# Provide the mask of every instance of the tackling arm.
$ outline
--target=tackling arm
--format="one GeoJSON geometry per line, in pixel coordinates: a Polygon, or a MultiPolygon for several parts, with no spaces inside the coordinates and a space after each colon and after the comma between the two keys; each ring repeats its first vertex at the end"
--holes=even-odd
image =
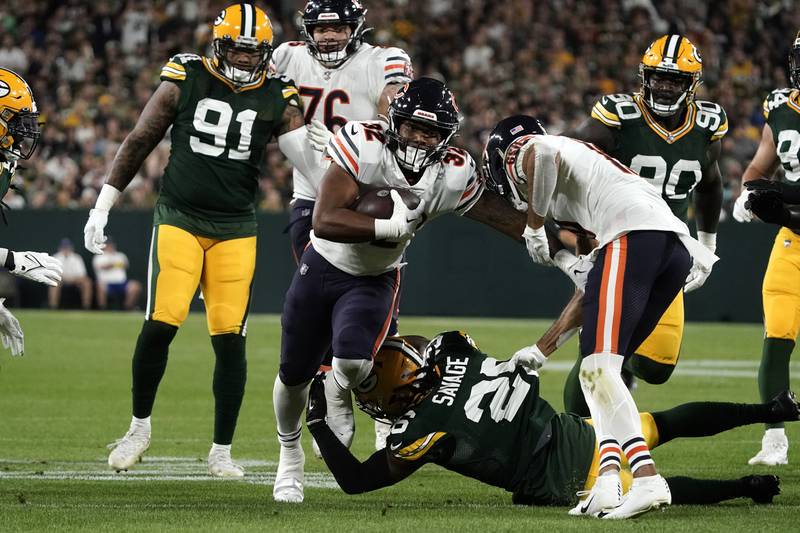
{"type": "Polygon", "coordinates": [[[745,190],[745,183],[762,178],[767,179],[772,176],[778,165],[778,158],[770,125],[765,124],[762,133],[762,137],[755,155],[742,176],[742,188],[733,208],[733,215],[734,219],[740,222],[749,222],[753,220],[754,215],[747,205],[748,199],[750,195],[750,191],[745,190]]]}

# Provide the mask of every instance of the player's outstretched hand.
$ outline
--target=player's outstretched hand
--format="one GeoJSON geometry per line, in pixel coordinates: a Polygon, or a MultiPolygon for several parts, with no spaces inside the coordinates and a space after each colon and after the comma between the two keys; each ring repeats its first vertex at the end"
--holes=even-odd
{"type": "Polygon", "coordinates": [[[695,261],[692,266],[684,287],[684,292],[689,293],[701,287],[710,275],[712,270],[711,267],[705,267],[696,261],[695,261]]]}
{"type": "Polygon", "coordinates": [[[11,350],[12,356],[22,356],[24,353],[24,335],[18,320],[13,315],[4,305],[5,298],[0,298],[0,338],[2,341],[3,347],[11,350]]]}
{"type": "Polygon", "coordinates": [[[800,187],[796,184],[788,183],[761,178],[762,179],[752,180],[744,183],[744,186],[750,191],[762,193],[774,193],[778,195],[784,203],[793,205],[800,204],[800,187]]]}
{"type": "Polygon", "coordinates": [[[738,222],[745,223],[754,221],[754,215],[748,206],[748,201],[751,191],[747,190],[743,190],[735,202],[733,209],[733,218],[738,222]]]}
{"type": "Polygon", "coordinates": [[[584,255],[577,256],[565,249],[557,251],[553,259],[556,266],[566,274],[573,282],[579,291],[584,292],[589,273],[595,264],[584,255]]]}
{"type": "Polygon", "coordinates": [[[790,218],[790,213],[779,193],[770,190],[764,191],[752,191],[745,206],[752,211],[754,215],[765,222],[780,225],[787,225],[790,218]]]}
{"type": "Polygon", "coordinates": [[[312,381],[309,391],[308,402],[306,416],[306,424],[309,428],[316,424],[325,423],[325,419],[327,414],[327,405],[325,395],[324,381],[326,376],[325,372],[319,372],[312,381]]]}
{"type": "Polygon", "coordinates": [[[546,363],[547,358],[535,343],[533,345],[522,348],[516,352],[512,358],[513,362],[530,370],[537,371],[546,363]]]}
{"type": "Polygon", "coordinates": [[[26,251],[27,252],[13,252],[14,268],[10,271],[18,276],[51,286],[56,286],[60,283],[62,275],[62,265],[60,261],[46,253],[26,251]]]}

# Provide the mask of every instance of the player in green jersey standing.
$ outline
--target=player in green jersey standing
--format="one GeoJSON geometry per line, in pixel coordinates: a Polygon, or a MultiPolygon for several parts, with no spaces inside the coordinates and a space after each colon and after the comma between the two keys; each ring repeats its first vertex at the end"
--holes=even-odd
{"type": "MultiPolygon", "coordinates": [[[[482,353],[466,334],[455,331],[441,334],[429,343],[426,338],[409,336],[388,338],[376,356],[372,374],[354,391],[358,405],[372,416],[394,421],[385,447],[363,462],[356,459],[327,426],[325,419],[326,406],[323,387],[318,377],[311,388],[306,423],[319,444],[324,459],[342,489],[349,494],[363,493],[398,483],[429,462],[513,493],[514,504],[570,506],[590,489],[603,465],[592,423],[573,414],[558,414],[539,394],[539,377],[536,371],[519,365],[515,359],[501,362],[482,353]]],[[[800,407],[792,393],[785,391],[766,404],[740,404],[717,402],[687,403],[665,411],[640,414],[645,437],[652,447],[676,438],[707,436],[743,425],[768,420],[796,420],[800,415],[800,407]]],[[[683,477],[667,478],[673,504],[708,504],[739,497],[748,497],[759,503],[769,503],[779,492],[779,478],[767,475],[730,480],[706,480],[683,477]]],[[[572,509],[569,514],[610,518],[631,518],[614,510],[602,514],[589,497],[572,509]]],[[[555,340],[570,325],[568,320],[558,323],[537,343],[545,355],[555,350],[555,340]]],[[[580,298],[575,298],[565,312],[580,310],[580,298]]]]}
{"type": "MultiPolygon", "coordinates": [[[[713,252],[716,247],[716,235],[722,202],[722,184],[718,161],[721,149],[721,140],[729,129],[725,111],[716,103],[695,99],[695,92],[701,82],[702,60],[695,46],[684,36],[673,34],[663,36],[651,44],[645,53],[640,64],[641,91],[632,95],[624,94],[606,95],[594,106],[590,118],[576,131],[565,135],[594,144],[636,172],[657,188],[676,216],[686,222],[690,203],[693,199],[698,240],[713,252]]],[[[677,364],[682,339],[684,318],[683,293],[679,293],[659,322],[656,328],[626,363],[626,370],[650,383],[659,384],[667,380],[677,364]]],[[[589,414],[579,386],[579,361],[568,378],[564,398],[566,410],[583,415],[589,414]]],[[[711,272],[695,263],[688,277],[684,292],[699,289],[711,272]]]]}
{"type": "Polygon", "coordinates": [[[215,416],[213,443],[207,460],[210,474],[221,477],[242,477],[243,469],[232,461],[230,449],[246,382],[245,336],[256,253],[256,221],[255,208],[259,168],[267,143],[278,136],[281,148],[297,166],[299,138],[305,138],[302,110],[296,87],[290,80],[269,74],[268,66],[272,50],[273,29],[266,13],[251,4],[235,4],[222,11],[213,23],[213,58],[181,53],[171,58],[161,70],[162,80],[117,153],[108,177],[84,230],[86,249],[101,255],[106,237],[104,233],[110,208],[171,125],[171,152],[154,215],[145,320],[132,357],[132,421],[126,435],[115,443],[107,461],[114,470],[126,470],[140,460],[150,443],[150,418],[158,386],[166,368],[169,345],[186,316],[199,284],[204,298],[208,328],[216,358],[213,385],[215,416]]]}

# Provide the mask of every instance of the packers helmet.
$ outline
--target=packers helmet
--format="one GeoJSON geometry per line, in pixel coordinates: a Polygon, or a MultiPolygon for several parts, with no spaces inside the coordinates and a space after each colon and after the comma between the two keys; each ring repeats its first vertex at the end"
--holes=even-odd
{"type": "Polygon", "coordinates": [[[791,87],[795,89],[800,89],[800,32],[799,30],[789,53],[789,75],[791,87]]]}
{"type": "Polygon", "coordinates": [[[426,366],[421,352],[421,346],[411,337],[387,337],[373,360],[373,368],[369,376],[354,389],[356,403],[359,408],[375,419],[389,421],[396,419],[424,399],[431,390],[433,385],[439,381],[439,371],[433,367],[426,366]]]}
{"type": "Polygon", "coordinates": [[[687,38],[677,34],[663,35],[650,45],[642,58],[639,70],[641,81],[642,95],[645,103],[651,111],[660,116],[671,116],[678,112],[682,107],[692,102],[697,88],[701,82],[702,70],[702,60],[697,49],[687,38]],[[682,91],[676,95],[670,94],[658,94],[659,90],[654,90],[651,78],[655,72],[679,80],[682,84],[682,91]]]}
{"type": "Polygon", "coordinates": [[[29,159],[35,150],[40,136],[40,129],[38,120],[39,114],[30,88],[23,78],[11,70],[0,68],[0,154],[7,162],[13,162],[19,159],[29,159]]]}
{"type": "Polygon", "coordinates": [[[271,22],[263,10],[249,3],[242,3],[232,5],[222,10],[213,22],[212,35],[212,43],[216,68],[222,76],[237,86],[245,85],[257,81],[268,67],[273,50],[273,30],[271,22]],[[258,62],[250,69],[243,69],[229,63],[227,55],[232,51],[258,53],[258,62]]]}

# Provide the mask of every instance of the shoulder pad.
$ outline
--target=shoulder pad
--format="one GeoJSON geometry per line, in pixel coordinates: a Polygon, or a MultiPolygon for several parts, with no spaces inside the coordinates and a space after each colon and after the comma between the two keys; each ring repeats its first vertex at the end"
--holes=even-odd
{"type": "Polygon", "coordinates": [[[296,50],[301,50],[305,53],[305,43],[301,41],[289,41],[283,43],[276,48],[272,56],[271,61],[272,63],[278,71],[284,71],[288,66],[296,50]]]}
{"type": "Polygon", "coordinates": [[[710,135],[710,143],[722,139],[728,131],[728,120],[724,109],[718,104],[714,102],[702,100],[695,100],[694,103],[697,109],[696,125],[708,131],[710,135]]]}
{"type": "Polygon", "coordinates": [[[777,89],[772,91],[763,102],[763,109],[764,117],[768,118],[770,112],[785,104],[789,99],[794,89],[786,88],[781,89],[777,89]]]}
{"type": "Polygon", "coordinates": [[[293,80],[287,76],[270,69],[266,75],[267,79],[276,80],[281,84],[281,89],[284,100],[288,101],[302,109],[302,103],[300,102],[299,91],[293,80]]]}
{"type": "Polygon", "coordinates": [[[363,173],[365,164],[377,164],[380,160],[385,141],[385,137],[380,121],[350,121],[340,128],[330,141],[327,148],[327,155],[354,178],[358,179],[363,173]]]}
{"type": "Polygon", "coordinates": [[[166,64],[161,68],[160,77],[163,80],[178,81],[183,81],[186,79],[187,71],[187,67],[192,66],[192,63],[201,61],[203,59],[198,54],[182,53],[172,56],[166,64]]]}
{"type": "Polygon", "coordinates": [[[617,128],[621,128],[623,121],[630,119],[639,118],[641,114],[636,103],[631,94],[612,94],[603,96],[592,108],[591,117],[597,120],[608,127],[617,128]]]}
{"type": "Polygon", "coordinates": [[[411,59],[405,51],[396,47],[385,47],[387,48],[375,47],[382,59],[381,66],[383,70],[383,78],[386,83],[408,83],[414,78],[414,74],[411,59]]]}

